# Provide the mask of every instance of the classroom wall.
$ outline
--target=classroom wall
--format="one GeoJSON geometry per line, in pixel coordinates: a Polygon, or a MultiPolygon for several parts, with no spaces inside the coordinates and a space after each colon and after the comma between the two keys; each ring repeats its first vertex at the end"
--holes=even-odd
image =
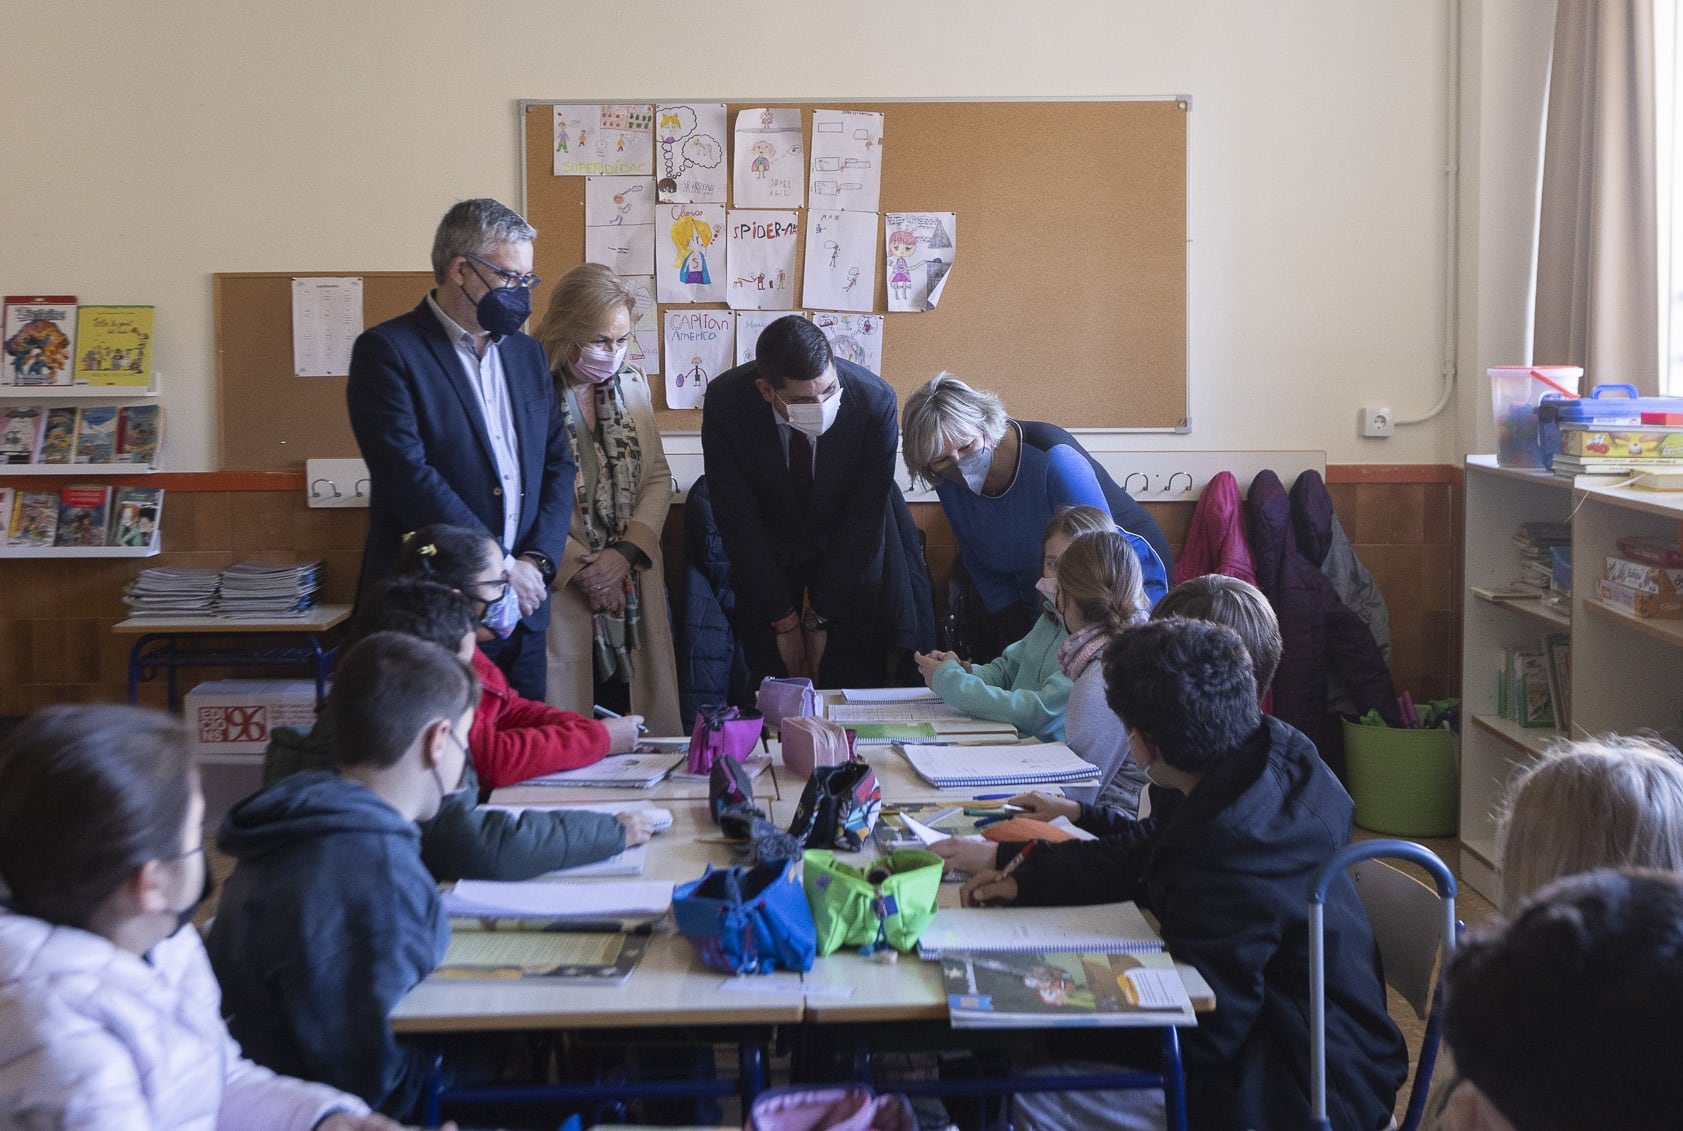
{"type": "MultiPolygon", "coordinates": [[[[506,0],[474,6],[431,0],[172,0],[147,6],[118,0],[9,0],[0,23],[8,38],[60,46],[11,54],[0,72],[0,135],[13,158],[0,190],[6,235],[0,282],[6,292],[74,293],[89,301],[155,303],[170,465],[185,471],[216,467],[211,275],[215,271],[422,268],[435,220],[454,199],[479,194],[518,202],[515,100],[650,97],[782,98],[1190,95],[1190,353],[1192,436],[1140,438],[1140,447],[1326,449],[1329,463],[1459,463],[1468,403],[1384,442],[1356,437],[1357,406],[1383,402],[1402,415],[1422,411],[1438,396],[1444,328],[1444,179],[1451,0],[1181,0],[1049,0],[1032,6],[995,0],[863,0],[845,7],[771,0],[686,3],[506,0]]],[[[1518,0],[1467,0],[1463,24],[1548,25],[1553,4],[1518,0]]],[[[1060,320],[1073,333],[1104,312],[1065,310],[1028,295],[1019,317],[1060,320]]],[[[1525,211],[1522,184],[1496,194],[1489,208],[1525,211]]],[[[1504,232],[1491,261],[1507,265],[1524,251],[1504,232]]],[[[1079,237],[1045,215],[1049,248],[1079,237]]],[[[1537,91],[1516,93],[1521,119],[1537,91]]],[[[1498,97],[1494,129],[1511,122],[1498,97]]]]}

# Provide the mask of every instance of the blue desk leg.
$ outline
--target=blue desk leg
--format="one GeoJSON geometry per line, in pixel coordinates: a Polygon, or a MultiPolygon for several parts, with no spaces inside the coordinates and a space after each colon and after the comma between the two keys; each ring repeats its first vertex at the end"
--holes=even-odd
{"type": "Polygon", "coordinates": [[[427,1127],[438,1127],[442,1122],[442,1094],[444,1089],[443,1052],[434,1052],[430,1057],[423,1084],[423,1124],[427,1127]]]}
{"type": "Polygon", "coordinates": [[[1184,1071],[1178,1039],[1178,1030],[1172,1026],[1166,1026],[1163,1031],[1163,1070],[1165,1106],[1165,1120],[1168,1131],[1186,1131],[1187,1124],[1184,1071]]]}
{"type": "Polygon", "coordinates": [[[739,1066],[738,1081],[745,1118],[757,1095],[764,1089],[764,1038],[759,1032],[744,1032],[738,1044],[739,1066]]]}

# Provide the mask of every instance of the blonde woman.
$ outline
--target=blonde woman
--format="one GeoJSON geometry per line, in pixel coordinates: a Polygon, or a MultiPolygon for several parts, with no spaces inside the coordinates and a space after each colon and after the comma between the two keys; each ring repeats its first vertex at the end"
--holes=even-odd
{"type": "MultiPolygon", "coordinates": [[[[1500,860],[1504,915],[1513,916],[1531,893],[1557,879],[1607,867],[1638,867],[1683,873],[1683,762],[1676,749],[1656,739],[1610,734],[1589,739],[1558,743],[1540,758],[1521,769],[1510,784],[1500,818],[1500,860]]],[[[1426,1127],[1461,1128],[1479,1126],[1475,1119],[1487,1100],[1455,1070],[1446,1047],[1436,1067],[1425,1119],[1426,1127]]]]}
{"type": "Polygon", "coordinates": [[[547,354],[565,419],[565,431],[577,468],[574,511],[562,562],[557,563],[548,646],[547,702],[582,714],[598,703],[618,712],[641,714],[654,734],[680,734],[675,663],[660,541],[672,496],[671,479],[645,375],[626,361],[636,297],[632,289],[605,266],[583,263],[557,282],[537,335],[547,354]]]}

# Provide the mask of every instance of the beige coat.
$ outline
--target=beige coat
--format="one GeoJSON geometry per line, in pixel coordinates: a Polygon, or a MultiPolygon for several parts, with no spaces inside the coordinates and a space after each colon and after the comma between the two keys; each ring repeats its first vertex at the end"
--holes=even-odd
{"type": "MultiPolygon", "coordinates": [[[[648,379],[632,366],[620,374],[622,394],[635,425],[642,450],[642,468],[634,514],[623,537],[649,557],[650,566],[634,571],[641,611],[642,648],[632,653],[634,669],[631,696],[632,712],[644,715],[651,735],[675,735],[688,733],[680,724],[675,658],[660,539],[674,490],[654,413],[648,379]]],[[[582,566],[582,556],[589,552],[584,515],[576,506],[566,546],[552,589],[551,621],[547,635],[548,672],[546,701],[554,706],[586,715],[590,714],[594,687],[591,613],[589,603],[570,581],[582,566]]]]}

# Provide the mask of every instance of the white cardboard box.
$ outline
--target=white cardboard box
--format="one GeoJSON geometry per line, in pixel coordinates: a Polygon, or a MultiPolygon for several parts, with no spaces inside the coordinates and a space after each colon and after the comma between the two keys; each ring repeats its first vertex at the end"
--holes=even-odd
{"type": "Polygon", "coordinates": [[[184,717],[190,732],[190,751],[196,756],[211,754],[263,754],[273,729],[283,725],[307,730],[314,722],[316,714],[315,682],[311,680],[221,680],[201,683],[188,692],[184,701],[184,717]]]}

